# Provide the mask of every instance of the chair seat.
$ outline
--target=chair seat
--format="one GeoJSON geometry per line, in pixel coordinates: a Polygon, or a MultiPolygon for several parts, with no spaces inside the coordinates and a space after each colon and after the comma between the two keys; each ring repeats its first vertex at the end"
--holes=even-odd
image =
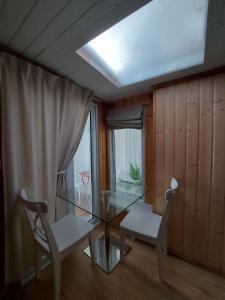
{"type": "Polygon", "coordinates": [[[152,205],[145,202],[141,200],[140,200],[136,202],[132,205],[131,206],[129,209],[129,211],[136,210],[141,210],[145,211],[152,212],[153,208],[152,205]]]}
{"type": "Polygon", "coordinates": [[[130,210],[128,214],[120,224],[121,234],[121,239],[120,260],[123,260],[125,252],[125,246],[126,236],[132,236],[136,238],[156,246],[156,252],[158,268],[158,275],[159,281],[163,281],[162,262],[162,255],[167,253],[167,248],[166,227],[168,218],[172,208],[172,205],[175,199],[175,192],[178,187],[178,183],[176,179],[172,177],[171,181],[170,186],[165,192],[165,206],[163,212],[163,216],[161,216],[152,212],[152,207],[147,205],[147,207],[145,203],[138,203],[139,207],[137,206],[130,210]]]}
{"type": "Polygon", "coordinates": [[[80,240],[94,228],[94,225],[88,222],[83,220],[79,217],[77,217],[72,214],[68,214],[56,222],[52,224],[51,223],[51,228],[58,246],[59,252],[62,252],[67,249],[80,240]]]}
{"type": "Polygon", "coordinates": [[[137,210],[133,209],[132,209],[120,224],[121,229],[124,230],[132,232],[135,235],[145,236],[151,238],[157,238],[158,232],[160,225],[162,217],[148,210],[138,209],[137,210]]]}

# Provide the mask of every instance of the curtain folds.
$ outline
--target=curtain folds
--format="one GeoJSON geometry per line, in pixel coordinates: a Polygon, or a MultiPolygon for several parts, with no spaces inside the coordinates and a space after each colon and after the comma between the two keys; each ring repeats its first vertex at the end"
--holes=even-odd
{"type": "Polygon", "coordinates": [[[91,101],[92,95],[87,89],[82,89],[74,84],[68,81],[64,81],[64,87],[62,91],[60,116],[59,129],[59,142],[58,165],[58,172],[66,170],[76,151],[80,141],[86,122],[88,114],[90,110],[91,101]],[[76,101],[73,100],[76,99],[76,101]]]}
{"type": "Polygon", "coordinates": [[[16,203],[16,199],[21,188],[26,188],[31,198],[35,201],[48,201],[50,222],[54,220],[55,212],[55,201],[57,172],[67,167],[75,152],[79,142],[90,107],[91,93],[86,89],[76,85],[69,81],[54,75],[36,66],[0,51],[0,96],[2,108],[2,151],[4,182],[5,220],[5,277],[6,283],[20,278],[22,270],[22,265],[26,267],[32,263],[32,239],[22,223],[22,241],[27,244],[25,248],[21,248],[18,219],[19,210],[16,203]]]}

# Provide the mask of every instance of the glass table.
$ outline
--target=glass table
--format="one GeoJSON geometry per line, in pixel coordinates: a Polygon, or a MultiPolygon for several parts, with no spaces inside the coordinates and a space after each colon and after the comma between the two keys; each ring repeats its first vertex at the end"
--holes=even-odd
{"type": "MultiPolygon", "coordinates": [[[[148,191],[139,186],[135,186],[131,184],[127,184],[126,191],[117,191],[112,189],[104,190],[96,189],[95,193],[91,192],[91,193],[84,189],[83,191],[78,191],[76,187],[63,191],[57,193],[58,198],[60,201],[61,211],[63,208],[67,212],[74,212],[76,207],[77,208],[89,214],[90,217],[89,222],[95,222],[102,221],[104,225],[104,231],[96,238],[94,243],[96,259],[96,263],[107,273],[110,273],[119,262],[120,260],[120,242],[118,237],[114,234],[110,232],[110,227],[113,220],[131,207],[135,202],[143,200],[148,191]]],[[[90,257],[90,250],[88,246],[84,251],[90,257]]],[[[130,247],[126,245],[124,254],[126,254],[130,247]]]]}

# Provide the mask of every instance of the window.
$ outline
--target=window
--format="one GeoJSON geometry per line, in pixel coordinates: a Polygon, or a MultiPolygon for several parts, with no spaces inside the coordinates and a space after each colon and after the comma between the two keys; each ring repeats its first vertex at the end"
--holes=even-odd
{"type": "Polygon", "coordinates": [[[121,129],[111,130],[111,177],[114,187],[118,191],[129,191],[129,193],[135,192],[143,186],[142,149],[142,129],[132,129],[128,128],[126,129],[121,129]]]}
{"type": "Polygon", "coordinates": [[[124,86],[193,66],[203,64],[204,60],[206,24],[207,18],[208,0],[154,0],[115,25],[89,42],[77,51],[77,53],[110,80],[118,87],[124,86]]]}
{"type": "MultiPolygon", "coordinates": [[[[93,103],[90,113],[89,113],[83,133],[80,142],[69,169],[70,177],[72,173],[71,181],[73,181],[68,184],[75,187],[76,195],[80,202],[84,201],[89,204],[88,211],[93,209],[96,204],[96,200],[98,188],[98,183],[96,178],[98,178],[98,168],[97,145],[97,125],[97,118],[96,107],[93,103]]],[[[79,208],[75,208],[75,213],[85,219],[89,220],[92,216],[79,208]]],[[[74,207],[71,208],[74,209],[74,207]]]]}

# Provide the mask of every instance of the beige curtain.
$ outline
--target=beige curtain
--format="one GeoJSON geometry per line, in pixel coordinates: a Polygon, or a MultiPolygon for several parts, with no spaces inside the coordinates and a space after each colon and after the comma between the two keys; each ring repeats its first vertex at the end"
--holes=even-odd
{"type": "MultiPolygon", "coordinates": [[[[59,148],[57,170],[58,177],[57,178],[57,187],[58,191],[64,190],[66,185],[66,179],[68,168],[70,163],[73,158],[79,144],[86,122],[87,118],[90,108],[91,100],[92,96],[88,90],[82,89],[68,81],[66,81],[63,91],[62,100],[63,101],[60,112],[59,135],[59,148]],[[76,125],[68,120],[76,120],[76,125]],[[74,101],[75,97],[78,101],[74,101]]],[[[65,214],[59,210],[65,211],[64,205],[60,205],[60,200],[57,200],[57,216],[65,214]]]]}
{"type": "Polygon", "coordinates": [[[75,153],[80,141],[86,122],[88,114],[90,110],[91,98],[91,93],[86,89],[81,88],[75,85],[68,81],[64,81],[64,85],[62,97],[62,103],[60,111],[59,136],[59,141],[58,166],[58,172],[66,170],[75,153]],[[73,100],[76,99],[76,101],[73,100]]]}
{"type": "Polygon", "coordinates": [[[5,219],[5,278],[7,283],[20,277],[24,266],[26,267],[32,262],[27,258],[31,258],[31,237],[26,233],[26,228],[22,227],[22,238],[26,245],[21,248],[21,240],[18,219],[19,212],[16,199],[21,188],[25,187],[33,201],[48,201],[50,221],[54,220],[57,170],[65,168],[73,155],[78,144],[89,108],[91,95],[89,91],[66,80],[52,74],[36,66],[5,53],[0,53],[0,93],[2,109],[2,148],[4,183],[5,219]]]}
{"type": "MultiPolygon", "coordinates": [[[[86,122],[88,114],[90,110],[91,99],[91,95],[89,91],[85,89],[81,89],[80,87],[75,85],[68,81],[66,81],[63,90],[62,101],[62,105],[60,111],[59,134],[59,148],[57,168],[57,192],[64,190],[68,184],[68,177],[73,179],[73,169],[70,163],[73,158],[80,141],[86,122]],[[75,119],[76,123],[69,121],[75,119]],[[76,97],[77,101],[73,101],[76,97]],[[70,168],[68,169],[68,168],[70,164],[70,168]],[[68,173],[69,169],[71,171],[68,173]]],[[[68,211],[68,204],[61,199],[60,197],[56,197],[55,208],[55,215],[56,219],[63,217],[68,211]]],[[[71,188],[73,184],[70,179],[69,187],[71,188]]]]}

